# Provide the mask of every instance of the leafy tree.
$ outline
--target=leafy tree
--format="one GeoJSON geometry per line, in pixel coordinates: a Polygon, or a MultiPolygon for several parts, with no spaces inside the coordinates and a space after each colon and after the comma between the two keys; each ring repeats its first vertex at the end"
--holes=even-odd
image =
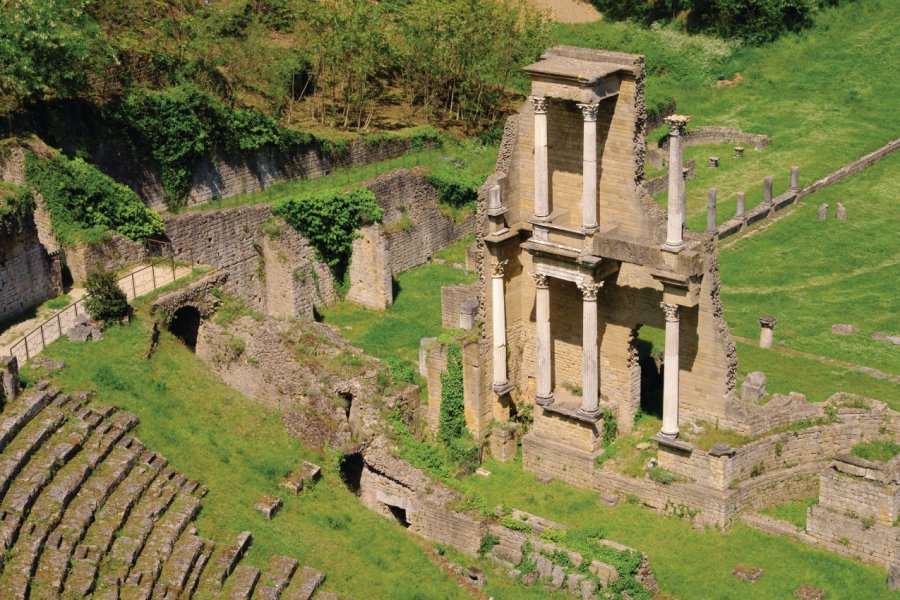
{"type": "Polygon", "coordinates": [[[65,97],[86,90],[92,69],[103,65],[110,56],[110,48],[101,38],[100,25],[86,12],[90,0],[0,0],[0,109],[7,112],[18,108],[23,101],[38,99],[46,96],[65,97]]]}
{"type": "Polygon", "coordinates": [[[85,283],[86,295],[84,302],[85,309],[91,317],[97,320],[119,320],[128,314],[129,308],[126,295],[118,285],[114,272],[96,271],[89,274],[85,283]]]}

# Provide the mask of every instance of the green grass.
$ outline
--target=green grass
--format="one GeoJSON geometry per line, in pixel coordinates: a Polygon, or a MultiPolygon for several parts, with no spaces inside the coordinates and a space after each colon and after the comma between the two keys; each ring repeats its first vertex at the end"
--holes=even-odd
{"type": "Polygon", "coordinates": [[[796,500],[774,506],[760,511],[762,514],[791,523],[803,530],[806,526],[807,508],[818,503],[817,498],[809,498],[796,500]]]}
{"type": "Polygon", "coordinates": [[[303,179],[278,182],[261,191],[231,197],[192,207],[188,210],[199,211],[258,204],[271,204],[279,200],[295,197],[299,195],[327,190],[344,189],[358,185],[362,182],[399,168],[411,168],[420,167],[433,168],[445,166],[448,158],[463,162],[463,168],[481,177],[487,177],[493,170],[497,158],[498,146],[486,146],[473,139],[458,141],[447,138],[439,148],[414,151],[399,157],[359,167],[339,168],[325,176],[311,179],[303,179]]]}
{"type": "Polygon", "coordinates": [[[71,297],[67,294],[62,294],[58,296],[45,302],[44,305],[47,309],[54,310],[60,310],[68,306],[71,302],[71,297]]]}
{"type": "Polygon", "coordinates": [[[870,442],[857,444],[852,450],[851,455],[871,461],[881,461],[885,462],[889,461],[895,456],[900,453],[900,444],[891,440],[875,440],[870,442]]]}
{"type": "Polygon", "coordinates": [[[419,343],[423,337],[437,337],[442,332],[440,290],[441,286],[468,283],[475,281],[475,275],[447,265],[428,264],[396,276],[395,302],[384,312],[370,310],[351,303],[340,303],[322,310],[322,317],[325,322],[336,326],[343,336],[368,354],[381,358],[400,358],[417,364],[419,343]]]}
{"type": "Polygon", "coordinates": [[[475,235],[468,235],[434,254],[434,258],[445,261],[451,264],[457,264],[466,265],[466,254],[468,246],[475,241],[475,235]]]}
{"type": "Polygon", "coordinates": [[[646,552],[663,592],[679,598],[698,600],[709,599],[790,598],[797,586],[808,584],[825,589],[830,599],[896,599],[900,594],[889,592],[886,587],[884,569],[848,560],[785,538],[770,535],[737,524],[726,535],[715,530],[693,531],[690,522],[661,516],[646,508],[625,502],[613,509],[602,507],[596,493],[572,487],[557,481],[541,485],[533,475],[523,472],[520,462],[504,463],[488,460],[484,466],[493,474],[489,477],[472,476],[460,483],[467,489],[474,491],[491,507],[501,503],[557,521],[577,529],[601,525],[608,533],[608,538],[646,552]],[[765,569],[765,575],[754,584],[737,581],[730,572],[740,562],[765,569]]]}
{"type": "Polygon", "coordinates": [[[147,320],[141,317],[129,326],[109,328],[100,343],[80,344],[59,340],[46,350],[45,357],[64,360],[67,367],[51,377],[64,390],[92,389],[98,391],[98,401],[130,410],[142,419],[136,435],[149,447],[164,454],[172,466],[209,486],[197,524],[201,535],[215,539],[220,545],[230,543],[239,531],[251,530],[253,543],[247,561],[263,567],[273,553],[291,556],[328,574],[325,589],[360,598],[462,598],[466,596],[455,583],[431,564],[422,552],[420,542],[399,527],[365,508],[339,480],[333,455],[325,457],[313,454],[287,433],[279,415],[246,398],[212,375],[204,364],[166,332],[162,334],[159,347],[150,361],[141,358],[149,346],[150,334],[147,320]],[[298,497],[287,495],[278,485],[286,472],[305,457],[325,466],[323,478],[312,490],[298,497]],[[285,505],[272,522],[266,520],[250,506],[265,492],[283,497],[285,505]]]}

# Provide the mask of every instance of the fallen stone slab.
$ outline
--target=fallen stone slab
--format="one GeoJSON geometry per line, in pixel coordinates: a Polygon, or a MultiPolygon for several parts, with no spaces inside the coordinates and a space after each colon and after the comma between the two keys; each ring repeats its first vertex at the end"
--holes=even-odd
{"type": "Polygon", "coordinates": [[[900,345],[900,335],[893,335],[882,332],[874,332],[871,337],[876,340],[889,342],[895,345],[900,345]]]}
{"type": "Polygon", "coordinates": [[[606,493],[602,494],[600,500],[603,505],[609,507],[615,507],[618,503],[620,499],[619,494],[613,493],[606,493]]]}
{"type": "Polygon", "coordinates": [[[304,460],[296,470],[289,474],[286,480],[280,486],[287,489],[295,494],[299,494],[308,484],[314,482],[320,477],[321,471],[321,467],[304,460]]]}
{"type": "Polygon", "coordinates": [[[823,600],[825,597],[825,590],[809,585],[803,585],[794,590],[793,597],[803,600],[823,600]]]}
{"type": "Polygon", "coordinates": [[[850,324],[834,324],[831,329],[832,333],[838,335],[851,335],[857,333],[858,329],[854,326],[850,324]]]}
{"type": "Polygon", "coordinates": [[[37,357],[32,360],[31,367],[33,369],[45,368],[49,371],[58,371],[65,368],[65,363],[60,360],[55,360],[42,357],[37,357]]]}
{"type": "Polygon", "coordinates": [[[280,497],[266,494],[254,503],[253,507],[264,515],[269,520],[273,519],[276,513],[283,503],[280,497]]]}
{"type": "Polygon", "coordinates": [[[733,574],[736,578],[747,581],[754,582],[758,580],[764,573],[763,569],[758,568],[743,564],[739,564],[733,569],[733,574]]]}

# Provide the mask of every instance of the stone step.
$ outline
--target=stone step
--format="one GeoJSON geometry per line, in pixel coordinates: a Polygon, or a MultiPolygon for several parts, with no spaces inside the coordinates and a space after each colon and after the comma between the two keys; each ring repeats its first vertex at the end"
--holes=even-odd
{"type": "Polygon", "coordinates": [[[162,571],[153,591],[153,597],[174,600],[180,596],[185,587],[195,565],[202,553],[206,543],[203,539],[189,532],[185,532],[177,542],[168,560],[163,567],[162,571]]]}
{"type": "Polygon", "coordinates": [[[325,579],[325,575],[312,567],[304,566],[294,576],[283,597],[289,600],[310,600],[325,579]]]}
{"type": "Polygon", "coordinates": [[[224,587],[220,597],[227,598],[230,600],[250,600],[260,575],[259,569],[255,567],[247,565],[241,565],[236,568],[228,579],[224,587]]]}
{"type": "Polygon", "coordinates": [[[278,600],[283,592],[290,582],[298,566],[298,562],[293,558],[277,555],[272,557],[268,565],[264,571],[258,584],[254,595],[254,599],[267,600],[278,600]]]}
{"type": "Polygon", "coordinates": [[[177,493],[177,489],[171,484],[171,469],[167,467],[161,470],[151,486],[144,494],[119,532],[108,553],[101,553],[103,557],[99,569],[98,576],[107,587],[116,587],[123,583],[158,519],[165,513],[177,493]]]}
{"type": "Polygon", "coordinates": [[[122,526],[165,464],[165,459],[154,452],[144,451],[137,464],[96,514],[94,520],[83,537],[83,544],[76,547],[73,556],[71,572],[67,576],[64,586],[67,595],[85,596],[92,591],[99,563],[99,556],[107,554],[113,542],[114,535],[122,526]]]}
{"type": "Polygon", "coordinates": [[[206,568],[210,563],[210,559],[216,545],[210,540],[204,540],[204,546],[191,571],[183,590],[182,596],[189,598],[194,596],[197,592],[201,578],[206,568]]]}
{"type": "Polygon", "coordinates": [[[48,388],[44,386],[38,386],[34,390],[26,394],[19,400],[10,405],[0,416],[0,451],[4,450],[9,443],[28,422],[45,408],[59,394],[58,390],[48,388]]]}
{"type": "Polygon", "coordinates": [[[124,480],[136,463],[144,448],[140,442],[129,436],[125,436],[119,442],[111,454],[104,460],[66,510],[60,523],[49,537],[40,558],[34,580],[44,590],[57,594],[61,592],[68,564],[74,549],[81,540],[100,507],[104,505],[113,492],[124,480]]]}
{"type": "Polygon", "coordinates": [[[123,600],[149,598],[163,566],[168,559],[178,539],[199,511],[200,503],[199,499],[182,489],[164,515],[159,519],[126,577],[125,584],[122,588],[122,596],[123,600]]]}
{"type": "Polygon", "coordinates": [[[95,412],[79,412],[79,416],[58,430],[51,441],[43,446],[35,455],[15,481],[0,506],[0,552],[10,548],[19,534],[19,530],[37,497],[54,476],[57,471],[79,452],[94,430],[104,418],[95,412]]]}
{"type": "MultiPolygon", "coordinates": [[[[101,462],[108,456],[125,433],[124,429],[106,420],[98,426],[82,447],[82,451],[75,455],[72,460],[65,464],[44,489],[34,504],[24,527],[19,530],[24,532],[13,548],[13,559],[6,565],[4,575],[0,580],[0,598],[27,598],[30,583],[34,574],[41,551],[48,537],[60,521],[66,508],[101,462]]],[[[57,549],[61,545],[59,539],[54,539],[53,544],[57,549]]]]}
{"type": "Polygon", "coordinates": [[[11,484],[41,446],[66,422],[67,414],[62,410],[53,407],[43,410],[40,419],[35,419],[13,440],[6,447],[0,456],[0,502],[4,498],[11,484]]]}
{"type": "Polygon", "coordinates": [[[212,595],[220,590],[239,562],[249,547],[252,539],[251,533],[247,531],[239,533],[234,543],[222,548],[207,570],[200,588],[208,590],[208,595],[212,595]]]}

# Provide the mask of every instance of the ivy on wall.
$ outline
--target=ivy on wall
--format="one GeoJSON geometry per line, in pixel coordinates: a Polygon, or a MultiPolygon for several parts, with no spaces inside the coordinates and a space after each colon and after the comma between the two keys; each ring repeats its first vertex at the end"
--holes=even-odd
{"type": "Polygon", "coordinates": [[[59,152],[44,160],[30,153],[26,157],[25,175],[27,183],[38,191],[46,204],[51,220],[51,228],[59,243],[64,246],[80,242],[96,242],[105,239],[110,229],[133,241],[139,241],[163,233],[164,225],[159,215],[146,207],[138,195],[131,189],[114,181],[80,158],[69,159],[59,152]]]}
{"type": "Polygon", "coordinates": [[[447,345],[447,368],[440,374],[441,386],[441,403],[440,407],[438,437],[441,442],[448,446],[461,437],[466,430],[464,410],[464,397],[462,359],[460,345],[454,341],[447,345]]]}
{"type": "Polygon", "coordinates": [[[298,197],[279,201],[272,208],[273,214],[282,218],[309,241],[315,250],[317,257],[330,268],[337,283],[343,282],[350,262],[353,240],[359,236],[357,230],[364,225],[379,221],[383,218],[383,210],[377,204],[374,193],[366,188],[358,188],[348,192],[335,190],[309,193],[298,197]]]}

